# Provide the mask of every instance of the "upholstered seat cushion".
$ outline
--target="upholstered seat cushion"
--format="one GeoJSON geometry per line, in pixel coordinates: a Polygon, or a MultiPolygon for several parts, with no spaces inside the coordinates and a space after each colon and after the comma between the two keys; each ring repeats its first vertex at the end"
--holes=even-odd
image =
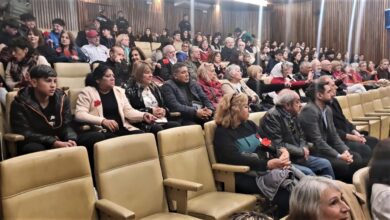
{"type": "Polygon", "coordinates": [[[144,218],[139,219],[142,220],[198,220],[200,219],[196,218],[186,215],[184,215],[176,213],[158,213],[146,217],[144,218]]]}
{"type": "Polygon", "coordinates": [[[203,219],[227,219],[229,216],[238,211],[248,210],[252,210],[255,204],[256,200],[255,196],[249,195],[241,194],[225,192],[210,192],[191,199],[188,202],[188,213],[193,216],[203,219]]]}

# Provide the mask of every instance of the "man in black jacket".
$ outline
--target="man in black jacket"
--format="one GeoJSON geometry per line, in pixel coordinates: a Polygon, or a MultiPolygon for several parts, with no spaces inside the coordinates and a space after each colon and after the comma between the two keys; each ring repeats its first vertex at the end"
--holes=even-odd
{"type": "Polygon", "coordinates": [[[370,159],[372,154],[372,150],[378,142],[378,139],[374,138],[374,137],[362,135],[359,131],[357,131],[355,126],[347,120],[343,113],[339,103],[335,97],[337,88],[334,81],[328,76],[322,76],[319,80],[330,85],[333,91],[333,97],[330,106],[332,110],[333,114],[333,120],[339,136],[351,150],[358,152],[362,156],[363,162],[368,163],[370,159]]]}
{"type": "Polygon", "coordinates": [[[39,65],[31,69],[30,73],[31,83],[32,87],[27,87],[20,89],[11,106],[11,125],[13,132],[23,135],[26,140],[18,145],[18,154],[25,154],[55,148],[60,148],[77,146],[76,142],[77,136],[70,124],[72,118],[70,109],[69,100],[62,90],[56,89],[57,74],[51,67],[43,65],[39,65]]]}
{"type": "Polygon", "coordinates": [[[129,78],[129,73],[127,65],[125,60],[124,49],[118,46],[115,46],[111,48],[109,53],[109,57],[106,62],[102,63],[103,64],[107,66],[113,71],[115,78],[115,85],[118,86],[122,86],[129,78]]]}
{"type": "Polygon", "coordinates": [[[285,89],[280,92],[275,100],[275,106],[267,112],[260,122],[260,133],[269,138],[270,138],[274,147],[279,148],[285,147],[289,152],[292,163],[300,170],[307,175],[325,175],[334,178],[334,173],[330,162],[326,159],[310,155],[309,145],[306,141],[302,130],[298,121],[297,116],[301,108],[300,97],[294,90],[285,89]]]}
{"type": "Polygon", "coordinates": [[[198,124],[202,124],[212,119],[214,108],[212,104],[196,81],[191,81],[189,75],[188,70],[186,64],[182,63],[176,63],[173,67],[173,79],[166,81],[162,87],[162,91],[164,99],[168,108],[173,112],[180,112],[181,114],[182,122],[181,120],[182,125],[198,124]]]}
{"type": "Polygon", "coordinates": [[[314,82],[307,90],[307,95],[310,100],[302,109],[298,117],[307,141],[314,143],[313,154],[327,159],[331,162],[336,178],[345,182],[352,182],[352,177],[355,171],[367,165],[363,161],[362,156],[357,152],[352,151],[339,137],[333,121],[333,116],[331,108],[328,106],[332,99],[333,92],[331,87],[327,83],[321,82],[314,82]]]}

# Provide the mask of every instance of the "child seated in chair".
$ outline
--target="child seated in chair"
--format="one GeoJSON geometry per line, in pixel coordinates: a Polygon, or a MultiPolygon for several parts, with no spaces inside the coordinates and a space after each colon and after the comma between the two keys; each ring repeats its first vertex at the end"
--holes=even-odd
{"type": "Polygon", "coordinates": [[[24,136],[24,141],[18,143],[18,154],[25,154],[55,148],[71,147],[76,146],[77,135],[71,127],[70,123],[72,119],[70,107],[68,98],[63,91],[57,88],[57,73],[49,66],[41,65],[37,65],[30,70],[31,87],[26,87],[19,90],[17,95],[12,103],[10,114],[11,127],[14,133],[20,134],[24,136]]]}

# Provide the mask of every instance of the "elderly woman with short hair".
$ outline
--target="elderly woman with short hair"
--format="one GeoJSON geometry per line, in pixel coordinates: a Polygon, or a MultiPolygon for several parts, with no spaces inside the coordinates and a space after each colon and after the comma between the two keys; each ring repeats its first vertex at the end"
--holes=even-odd
{"type": "MultiPolygon", "coordinates": [[[[225,78],[229,81],[222,84],[222,89],[225,95],[226,94],[243,93],[247,95],[249,100],[249,103],[254,104],[260,104],[260,99],[258,95],[251,89],[248,87],[242,79],[242,74],[239,66],[234,64],[231,65],[226,68],[225,78]]],[[[256,109],[251,109],[254,110],[256,109]]]]}
{"type": "Polygon", "coordinates": [[[277,217],[282,217],[286,215],[288,211],[288,207],[289,191],[283,186],[284,180],[278,179],[272,179],[272,175],[279,176],[290,172],[289,168],[291,164],[288,152],[284,147],[271,152],[261,146],[261,140],[257,125],[252,121],[248,120],[249,116],[248,96],[242,93],[234,93],[225,95],[218,106],[215,117],[215,121],[217,125],[214,138],[214,144],[215,154],[217,162],[235,165],[242,165],[250,167],[250,171],[245,173],[239,173],[235,174],[235,183],[236,191],[242,193],[257,194],[261,194],[269,199],[273,203],[278,205],[277,217]],[[266,157],[267,154],[273,156],[266,157]]]}
{"type": "Polygon", "coordinates": [[[289,203],[290,207],[290,211],[287,220],[300,220],[304,219],[317,220],[347,220],[351,219],[349,206],[344,201],[342,198],[342,193],[336,182],[330,179],[322,177],[306,176],[298,183],[292,192],[289,203]]]}

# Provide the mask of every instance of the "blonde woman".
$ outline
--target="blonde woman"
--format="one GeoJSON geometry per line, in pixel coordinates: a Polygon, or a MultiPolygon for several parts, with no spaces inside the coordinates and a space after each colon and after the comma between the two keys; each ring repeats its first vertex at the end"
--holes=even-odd
{"type": "Polygon", "coordinates": [[[198,68],[197,72],[198,76],[198,82],[202,89],[215,108],[216,108],[220,100],[223,96],[223,92],[221,88],[222,84],[218,81],[218,78],[213,64],[209,63],[204,63],[198,68]]]}
{"type": "Polygon", "coordinates": [[[125,53],[125,58],[128,64],[130,62],[129,57],[130,51],[131,53],[130,44],[130,40],[128,35],[126,34],[121,34],[117,36],[115,45],[123,48],[125,53]]]}
{"type": "Polygon", "coordinates": [[[215,120],[217,127],[215,131],[214,144],[215,154],[217,162],[236,165],[250,166],[250,171],[246,173],[235,174],[236,191],[241,193],[260,194],[266,197],[274,203],[278,205],[277,216],[282,217],[286,215],[288,211],[288,206],[289,192],[286,188],[281,186],[285,182],[282,180],[271,179],[273,175],[284,175],[290,172],[289,168],[291,164],[288,151],[284,148],[278,150],[262,151],[266,148],[261,147],[260,136],[257,125],[253,122],[248,120],[249,115],[248,96],[242,93],[232,93],[224,96],[220,102],[216,111],[215,120]],[[276,156],[267,157],[267,154],[276,156]]]}

